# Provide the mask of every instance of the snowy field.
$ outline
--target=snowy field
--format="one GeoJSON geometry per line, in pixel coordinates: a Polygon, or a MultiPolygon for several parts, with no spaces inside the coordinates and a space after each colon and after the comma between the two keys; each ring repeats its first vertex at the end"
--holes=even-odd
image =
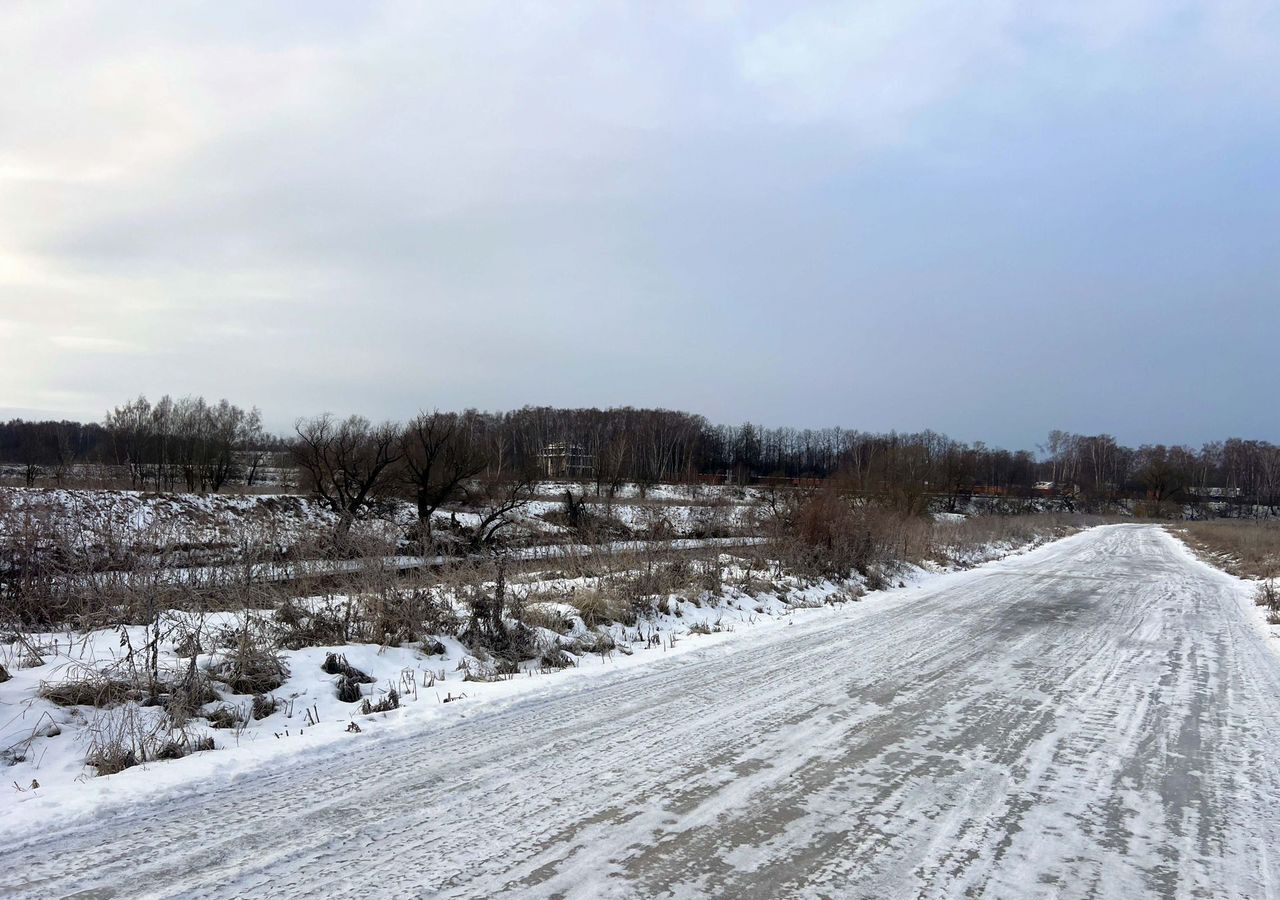
{"type": "MultiPolygon", "coordinates": [[[[303,552],[333,530],[339,519],[331,509],[311,498],[288,494],[229,494],[149,493],[121,490],[30,489],[0,487],[0,534],[36,533],[74,548],[93,548],[105,554],[114,568],[162,557],[165,565],[215,562],[251,551],[261,556],[283,556],[303,552]]],[[[633,485],[624,485],[616,502],[591,496],[592,485],[546,483],[536,486],[536,496],[511,515],[513,526],[504,536],[526,545],[560,540],[573,532],[554,521],[564,506],[563,491],[572,490],[594,521],[618,537],[694,538],[736,536],[755,533],[760,506],[755,493],[725,491],[702,486],[659,485],[642,501],[633,485]]],[[[416,510],[409,502],[389,500],[377,503],[356,521],[354,535],[395,546],[416,521],[416,510]]],[[[432,519],[441,539],[451,540],[456,530],[475,527],[482,517],[476,509],[460,505],[437,510],[432,519]]]]}

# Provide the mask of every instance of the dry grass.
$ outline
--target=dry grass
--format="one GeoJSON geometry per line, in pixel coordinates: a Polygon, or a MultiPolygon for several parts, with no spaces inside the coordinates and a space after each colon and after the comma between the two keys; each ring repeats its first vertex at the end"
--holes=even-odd
{"type": "Polygon", "coordinates": [[[277,651],[273,636],[268,629],[250,619],[246,619],[243,627],[230,634],[230,645],[213,666],[213,675],[226,683],[234,693],[251,695],[266,694],[279,688],[288,676],[288,669],[283,659],[277,651]]]}
{"type": "Polygon", "coordinates": [[[110,775],[152,760],[179,758],[193,752],[215,749],[215,742],[211,736],[191,734],[184,730],[175,731],[170,723],[163,718],[144,715],[144,710],[134,703],[128,703],[120,708],[99,714],[89,723],[86,763],[96,769],[98,775],[110,775]]]}
{"type": "Polygon", "coordinates": [[[522,619],[526,625],[535,628],[542,628],[560,634],[566,634],[572,629],[573,625],[571,618],[562,611],[542,602],[534,602],[525,605],[522,615],[522,619]]]}
{"type": "Polygon", "coordinates": [[[1106,521],[1101,517],[1049,514],[983,515],[954,520],[905,513],[901,510],[842,495],[833,484],[808,495],[796,495],[774,520],[775,547],[786,570],[803,575],[844,578],[855,572],[863,576],[869,588],[876,589],[890,583],[904,564],[921,565],[928,562],[951,566],[966,566],[984,560],[993,546],[1022,546],[1061,537],[1081,528],[1106,521]]]}
{"type": "Polygon", "coordinates": [[[218,729],[234,729],[244,724],[244,713],[239,707],[227,704],[219,707],[210,712],[206,717],[211,728],[218,729]]]}
{"type": "Polygon", "coordinates": [[[921,555],[911,560],[927,559],[944,565],[965,566],[981,560],[984,552],[993,546],[1013,547],[1039,543],[1063,537],[1084,528],[1105,523],[1130,520],[1122,517],[1055,513],[1037,513],[1018,515],[987,515],[970,517],[958,522],[938,521],[930,523],[924,545],[914,550],[921,555]]]}
{"type": "Polygon", "coordinates": [[[539,660],[539,664],[542,669],[562,669],[575,665],[574,660],[557,644],[545,650],[539,660]]]}
{"type": "Polygon", "coordinates": [[[607,589],[580,588],[571,591],[564,600],[576,609],[584,624],[589,628],[619,620],[626,615],[626,605],[615,592],[607,589]]]}
{"type": "Polygon", "coordinates": [[[135,690],[135,686],[125,679],[112,677],[86,667],[75,671],[67,678],[54,682],[42,682],[39,688],[39,695],[50,702],[64,707],[77,706],[89,706],[97,708],[107,708],[125,702],[135,690]]]}
{"type": "Polygon", "coordinates": [[[1187,522],[1173,529],[1174,533],[1188,543],[1195,552],[1212,564],[1240,577],[1263,579],[1280,577],[1280,523],[1269,520],[1222,520],[1187,522]]]}
{"type": "Polygon", "coordinates": [[[394,710],[400,706],[400,695],[393,686],[384,696],[375,703],[368,698],[363,699],[361,710],[362,714],[367,715],[394,710]]]}
{"type": "Polygon", "coordinates": [[[344,654],[329,652],[321,666],[322,671],[331,675],[340,675],[358,683],[373,683],[377,680],[350,664],[344,654]]]}
{"type": "Polygon", "coordinates": [[[1280,624],[1280,587],[1274,579],[1266,579],[1259,584],[1254,598],[1257,605],[1266,609],[1268,614],[1268,622],[1273,625],[1280,624]]]}

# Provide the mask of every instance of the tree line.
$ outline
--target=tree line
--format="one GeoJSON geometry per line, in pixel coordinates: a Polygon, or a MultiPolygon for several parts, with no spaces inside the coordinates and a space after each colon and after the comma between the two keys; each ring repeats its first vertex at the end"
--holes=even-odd
{"type": "Polygon", "coordinates": [[[623,483],[637,483],[642,493],[657,483],[700,480],[739,483],[836,478],[849,491],[888,498],[907,511],[922,509],[929,498],[944,495],[954,502],[975,491],[1024,498],[1048,492],[1074,503],[1104,503],[1141,497],[1157,504],[1210,499],[1242,507],[1257,504],[1280,510],[1280,447],[1265,441],[1233,438],[1193,447],[1158,444],[1126,447],[1111,436],[1052,431],[1038,448],[1013,450],[957,441],[935,431],[874,433],[840,428],[806,429],[716,425],[692,413],[664,409],[527,407],[507,412],[424,412],[406,423],[373,423],[361,416],[300,419],[291,435],[266,433],[258,410],[198,397],[164,398],[153,404],[142,396],[109,410],[102,423],[9,421],[0,425],[0,461],[21,466],[29,485],[42,473],[60,484],[78,462],[114,465],[136,489],[216,491],[234,480],[252,485],[272,453],[298,473],[302,487],[319,495],[344,516],[380,494],[395,493],[413,501],[428,529],[431,513],[468,491],[488,490],[498,506],[508,484],[530,484],[543,474],[548,446],[565,444],[588,463],[577,480],[592,482],[597,494],[612,497],[623,483]]]}
{"type": "Polygon", "coordinates": [[[88,461],[103,460],[107,430],[102,424],[67,421],[27,421],[15,419],[0,424],[0,462],[20,467],[21,475],[27,486],[32,486],[42,474],[46,474],[61,486],[75,465],[88,461]]]}
{"type": "Polygon", "coordinates": [[[741,484],[835,479],[846,491],[885,499],[906,512],[922,512],[935,497],[946,497],[953,506],[974,492],[1019,498],[1050,495],[1070,506],[1095,507],[1125,499],[1147,501],[1158,507],[1177,502],[1210,500],[1239,507],[1262,505],[1280,513],[1280,445],[1234,438],[1194,448],[1159,444],[1125,447],[1110,435],[1083,435],[1054,430],[1037,450],[1010,450],[957,441],[937,432],[875,433],[838,429],[810,430],[711,425],[701,416],[671,410],[527,408],[505,413],[471,411],[422,413],[404,426],[324,416],[298,422],[294,456],[310,489],[352,513],[368,496],[396,491],[415,500],[426,527],[431,513],[462,494],[469,485],[530,484],[546,472],[541,464],[547,448],[554,444],[578,446],[593,468],[577,480],[593,482],[596,494],[611,498],[623,483],[637,484],[642,495],[658,482],[699,480],[741,484]]]}
{"type": "Polygon", "coordinates": [[[44,474],[61,486],[78,466],[107,466],[123,474],[131,488],[171,491],[181,488],[193,492],[218,492],[234,478],[252,486],[272,450],[285,451],[289,442],[264,431],[259,409],[244,409],[224,400],[210,402],[196,395],[175,399],[167,395],[153,404],[144,395],[111,409],[100,423],[9,421],[0,425],[0,461],[18,465],[28,487],[44,474]]]}

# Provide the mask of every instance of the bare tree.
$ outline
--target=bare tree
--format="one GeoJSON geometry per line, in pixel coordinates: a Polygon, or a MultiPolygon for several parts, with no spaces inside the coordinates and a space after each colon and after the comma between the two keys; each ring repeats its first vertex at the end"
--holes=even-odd
{"type": "Polygon", "coordinates": [[[413,493],[418,514],[420,537],[425,549],[432,541],[432,516],[435,511],[459,494],[466,482],[481,473],[488,466],[489,456],[476,438],[470,416],[438,412],[421,413],[408,423],[401,436],[401,451],[404,460],[403,479],[413,493]]]}
{"type": "Polygon", "coordinates": [[[971,493],[976,476],[977,460],[983,448],[981,444],[970,447],[944,438],[943,457],[943,483],[947,496],[947,510],[956,513],[961,497],[971,493]]]}
{"type": "Polygon", "coordinates": [[[596,473],[596,491],[598,496],[603,485],[607,501],[607,508],[612,508],[612,503],[618,491],[625,482],[631,459],[631,448],[626,433],[620,433],[611,436],[598,450],[595,469],[596,473]]]}
{"type": "Polygon", "coordinates": [[[131,486],[136,488],[143,484],[146,472],[146,458],[151,436],[151,403],[142,395],[115,408],[107,414],[104,424],[108,433],[114,462],[118,465],[127,467],[131,486]]]}
{"type": "Polygon", "coordinates": [[[1189,472],[1192,454],[1183,447],[1160,445],[1145,445],[1139,448],[1140,464],[1138,476],[1147,491],[1148,497],[1154,504],[1153,511],[1162,515],[1168,513],[1168,505],[1178,500],[1190,481],[1189,472]]]}
{"type": "Polygon", "coordinates": [[[469,504],[478,509],[480,518],[471,535],[472,550],[477,550],[493,543],[500,532],[515,522],[514,515],[532,500],[537,482],[537,471],[533,460],[526,461],[524,465],[505,465],[503,459],[508,443],[495,441],[490,443],[488,451],[489,465],[483,477],[467,483],[465,492],[469,504]]]}
{"type": "Polygon", "coordinates": [[[515,523],[514,515],[532,500],[536,481],[531,474],[514,475],[509,472],[503,478],[482,478],[468,500],[479,508],[480,520],[473,531],[471,541],[473,549],[479,549],[491,544],[501,531],[515,523]]]}
{"type": "Polygon", "coordinates": [[[64,421],[49,424],[48,438],[53,464],[53,473],[56,484],[61,486],[68,473],[80,458],[81,447],[77,440],[79,426],[75,423],[64,421]]]}
{"type": "Polygon", "coordinates": [[[39,462],[41,458],[40,434],[36,427],[24,430],[19,443],[19,458],[22,468],[25,487],[33,487],[40,472],[39,462]]]}
{"type": "Polygon", "coordinates": [[[403,455],[398,428],[390,422],[375,426],[365,418],[354,415],[340,421],[328,413],[311,419],[300,419],[295,426],[297,437],[291,448],[292,455],[303,475],[305,487],[324,500],[339,517],[336,535],[345,539],[358,512],[390,478],[403,455]]]}
{"type": "Polygon", "coordinates": [[[235,451],[260,444],[264,436],[260,411],[256,408],[247,411],[236,406],[223,399],[215,406],[206,406],[205,443],[199,458],[201,490],[208,489],[216,493],[226,482],[235,468],[235,451]]]}

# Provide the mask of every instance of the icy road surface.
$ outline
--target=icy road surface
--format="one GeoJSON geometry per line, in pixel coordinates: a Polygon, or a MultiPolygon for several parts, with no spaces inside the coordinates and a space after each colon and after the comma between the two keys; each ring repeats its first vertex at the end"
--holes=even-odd
{"type": "Polygon", "coordinates": [[[1093,530],[1019,557],[884,599],[798,617],[795,624],[739,634],[722,644],[474,713],[418,735],[364,740],[159,804],[150,800],[0,841],[0,895],[106,897],[409,897],[1027,897],[1280,897],[1280,667],[1232,580],[1197,563],[1158,527],[1121,526],[1093,530]]]}

